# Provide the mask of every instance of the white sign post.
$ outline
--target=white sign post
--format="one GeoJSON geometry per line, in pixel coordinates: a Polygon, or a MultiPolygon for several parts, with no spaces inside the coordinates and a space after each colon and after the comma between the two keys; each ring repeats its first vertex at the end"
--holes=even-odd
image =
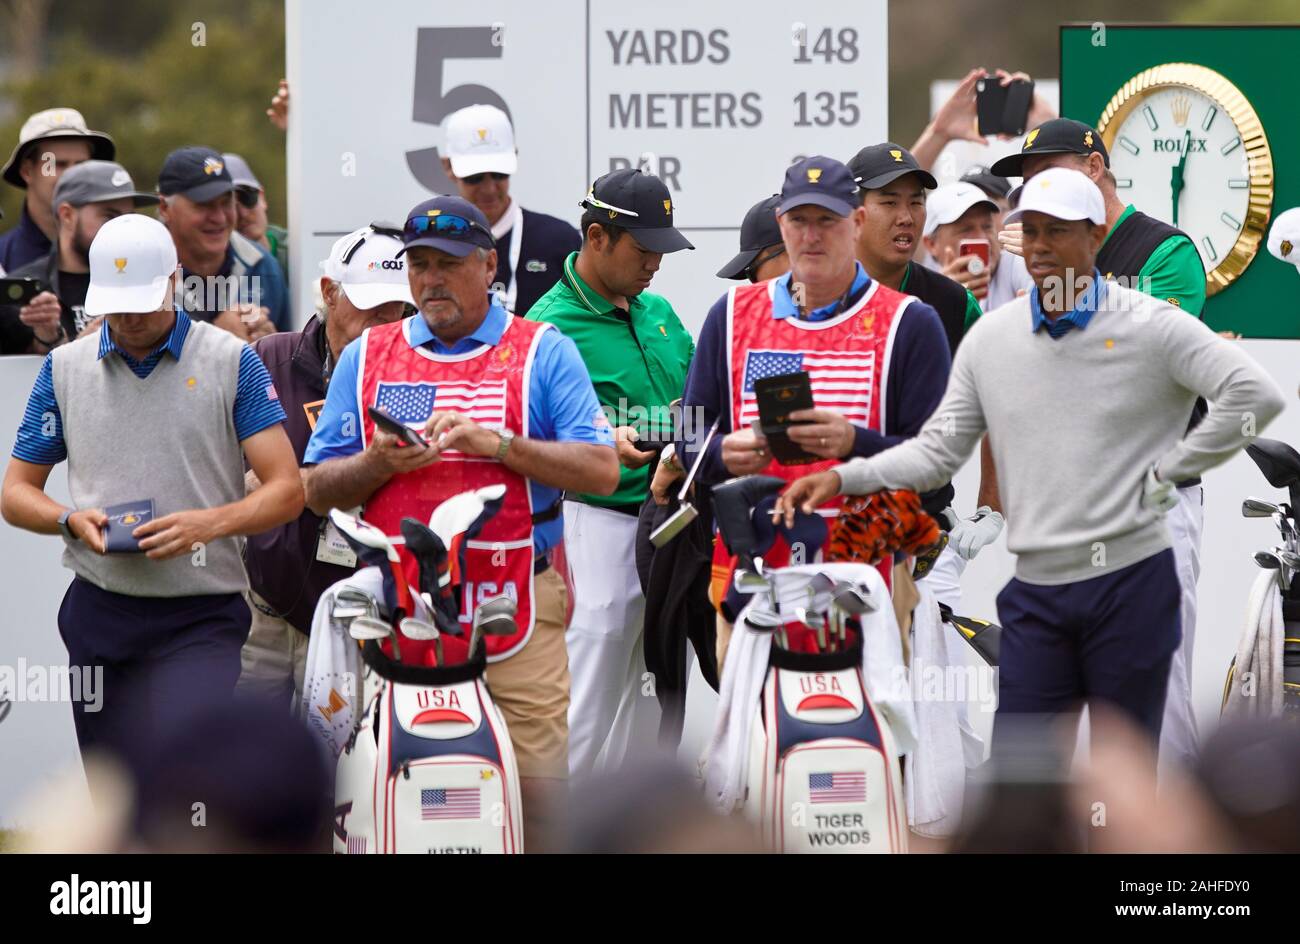
{"type": "Polygon", "coordinates": [[[801,155],[823,153],[845,160],[863,146],[885,140],[887,123],[887,25],[885,0],[809,0],[796,6],[676,1],[631,5],[609,0],[491,0],[457,7],[404,1],[376,7],[333,0],[287,0],[288,71],[292,92],[289,150],[289,183],[294,309],[301,324],[310,306],[310,287],[333,238],[375,219],[400,222],[411,205],[452,188],[441,170],[442,123],[451,112],[473,103],[495,104],[512,116],[521,161],[510,191],[524,206],[578,223],[580,200],[595,177],[617,167],[638,167],[663,177],[673,195],[676,222],[698,248],[665,258],[651,290],[667,296],[689,328],[697,330],[709,306],[727,286],[713,275],[737,250],[739,224],[750,205],[778,189],[786,166],[801,155]]]}

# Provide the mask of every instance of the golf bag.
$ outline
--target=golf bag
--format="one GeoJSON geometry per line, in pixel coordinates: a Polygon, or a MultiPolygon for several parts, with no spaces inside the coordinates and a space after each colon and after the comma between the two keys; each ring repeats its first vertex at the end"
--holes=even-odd
{"type": "Polygon", "coordinates": [[[410,666],[391,661],[372,639],[363,645],[362,656],[381,681],[338,760],[335,795],[334,851],[338,853],[523,853],[522,810],[518,772],[509,733],[485,683],[485,650],[479,646],[476,659],[444,667],[410,666]]]}

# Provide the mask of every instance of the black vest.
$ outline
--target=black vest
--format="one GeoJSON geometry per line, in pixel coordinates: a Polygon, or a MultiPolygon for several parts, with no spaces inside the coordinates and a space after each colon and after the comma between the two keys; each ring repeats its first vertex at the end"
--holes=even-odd
{"type": "Polygon", "coordinates": [[[909,264],[904,292],[914,296],[936,310],[943,325],[951,353],[954,357],[964,331],[967,308],[967,290],[957,282],[912,260],[909,264]]]}
{"type": "MultiPolygon", "coordinates": [[[[1191,238],[1181,230],[1136,210],[1111,232],[1096,259],[1096,266],[1105,278],[1126,278],[1131,287],[1143,292],[1143,288],[1136,280],[1141,270],[1157,247],[1172,237],[1180,237],[1191,242],[1191,238]]],[[[1198,396],[1187,428],[1188,432],[1200,423],[1207,412],[1207,402],[1198,396]]],[[[1177,484],[1181,487],[1199,484],[1202,480],[1198,477],[1177,484]]]]}

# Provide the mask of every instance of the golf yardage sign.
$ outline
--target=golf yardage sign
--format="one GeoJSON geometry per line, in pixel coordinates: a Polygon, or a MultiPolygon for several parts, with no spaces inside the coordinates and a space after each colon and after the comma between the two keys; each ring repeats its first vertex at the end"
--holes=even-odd
{"type": "Polygon", "coordinates": [[[1273,200],[1273,159],[1266,132],[1255,109],[1235,85],[1215,70],[1189,63],[1167,63],[1141,71],[1113,95],[1097,125],[1109,152],[1119,198],[1151,216],[1167,221],[1185,231],[1196,244],[1207,273],[1207,291],[1212,295],[1230,285],[1254,259],[1265,236],[1273,200]]]}

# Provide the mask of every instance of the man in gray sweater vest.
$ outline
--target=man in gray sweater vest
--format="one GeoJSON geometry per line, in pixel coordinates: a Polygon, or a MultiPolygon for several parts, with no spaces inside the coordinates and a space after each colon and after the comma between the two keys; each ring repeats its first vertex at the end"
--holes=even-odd
{"type": "Polygon", "coordinates": [[[858,460],[794,482],[777,507],[790,518],[795,508],[812,508],[836,493],[865,494],[888,488],[928,489],[951,478],[988,431],[1007,512],[1009,549],[1018,556],[1016,574],[997,598],[1002,635],[999,702],[993,750],[1009,740],[1016,716],[1072,713],[1085,701],[1109,701],[1158,740],[1170,664],[1180,638],[1180,592],[1163,516],[1177,501],[1176,484],[1229,459],[1282,410],[1284,400],[1271,378],[1236,346],[1175,307],[1102,278],[1092,264],[1106,232],[1102,193],[1084,174],[1055,167],[1036,176],[1024,189],[1018,210],[1007,217],[1023,221],[1024,253],[1036,289],[979,319],[959,349],[944,399],[917,437],[867,460],[858,460]],[[1179,438],[1197,394],[1213,404],[1203,423],[1179,438]]]}
{"type": "Polygon", "coordinates": [[[59,626],[73,670],[102,672],[102,704],[74,704],[74,722],[82,751],[96,745],[128,755],[198,709],[230,695],[240,671],[240,648],[249,632],[250,614],[241,593],[248,587],[237,536],[257,533],[297,517],[303,506],[303,491],[292,447],[282,426],[285,417],[266,369],[248,346],[222,330],[194,321],[173,305],[177,254],[165,226],[143,215],[127,214],[105,223],[90,246],[90,283],[84,307],[90,316],[106,316],[100,330],[53,350],[37,377],[4,479],[0,510],[9,524],[39,533],[64,536],[64,563],[76,574],[60,608],[59,626]],[[66,508],[43,491],[54,465],[66,458],[71,508],[66,508]],[[245,497],[243,456],[263,484],[245,497]]]}

